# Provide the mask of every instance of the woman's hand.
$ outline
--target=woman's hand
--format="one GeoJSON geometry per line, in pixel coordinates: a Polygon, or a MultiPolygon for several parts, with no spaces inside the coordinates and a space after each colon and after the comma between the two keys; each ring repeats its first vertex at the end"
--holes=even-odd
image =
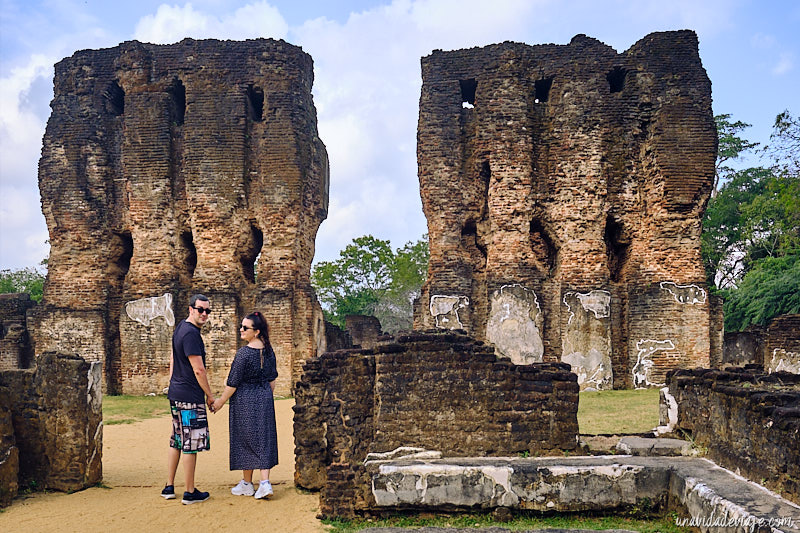
{"type": "Polygon", "coordinates": [[[223,407],[226,402],[220,398],[215,400],[212,407],[212,412],[216,412],[223,407]]]}

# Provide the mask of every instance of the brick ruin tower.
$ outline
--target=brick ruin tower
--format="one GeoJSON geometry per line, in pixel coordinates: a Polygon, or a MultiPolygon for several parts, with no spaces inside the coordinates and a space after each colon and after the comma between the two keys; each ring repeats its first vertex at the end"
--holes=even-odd
{"type": "Polygon", "coordinates": [[[466,50],[436,51],[422,59],[422,86],[418,132],[418,161],[422,203],[428,222],[431,255],[428,277],[415,318],[415,328],[463,328],[515,362],[568,361],[584,388],[639,387],[660,385],[669,369],[709,365],[711,356],[721,350],[719,305],[709,299],[700,252],[701,218],[712,189],[717,140],[711,105],[711,85],[699,58],[697,37],[691,30],[650,34],[621,55],[597,40],[579,34],[567,45],[528,45],[510,42],[466,50]]]}
{"type": "Polygon", "coordinates": [[[221,390],[239,341],[238,327],[241,317],[255,308],[266,314],[279,366],[277,393],[288,395],[304,361],[324,348],[323,316],[308,280],[318,226],[327,217],[329,179],[326,150],[318,135],[311,90],[313,81],[312,58],[297,47],[275,40],[224,41],[187,39],[177,44],[162,46],[131,41],[109,49],[80,51],[56,65],[54,98],[39,167],[39,185],[51,246],[43,303],[34,312],[32,328],[36,352],[63,351],[105,363],[106,390],[134,394],[159,391],[166,386],[174,323],[187,317],[188,298],[197,291],[210,297],[213,311],[204,331],[211,388],[221,390]]]}

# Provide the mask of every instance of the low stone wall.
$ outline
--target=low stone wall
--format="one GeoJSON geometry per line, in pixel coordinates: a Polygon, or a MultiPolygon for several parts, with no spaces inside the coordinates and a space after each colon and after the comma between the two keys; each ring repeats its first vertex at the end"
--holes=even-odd
{"type": "Polygon", "coordinates": [[[696,446],[707,449],[707,456],[721,465],[764,485],[796,503],[800,503],[800,375],[784,372],[764,373],[761,367],[751,365],[743,369],[730,367],[725,370],[693,369],[672,371],[668,376],[668,394],[677,404],[677,419],[673,421],[672,431],[690,433],[696,446]]]}
{"type": "MultiPolygon", "coordinates": [[[[78,356],[47,352],[37,357],[37,366],[33,369],[0,371],[0,398],[5,398],[6,406],[0,406],[0,427],[3,431],[0,440],[0,479],[16,479],[19,487],[32,487],[68,491],[83,489],[102,480],[102,419],[101,402],[102,368],[100,363],[90,363],[78,356]],[[4,457],[12,457],[16,453],[18,457],[18,467],[16,472],[2,461],[4,457]]],[[[17,492],[11,487],[0,494],[0,502],[8,503],[17,492]]]]}
{"type": "Polygon", "coordinates": [[[564,363],[544,363],[517,365],[495,356],[493,348],[471,338],[462,332],[432,332],[385,337],[374,349],[332,351],[305,363],[303,376],[295,388],[295,484],[308,489],[322,489],[321,504],[324,514],[341,515],[371,507],[374,503],[363,463],[368,453],[381,454],[403,447],[437,450],[450,457],[540,455],[577,449],[578,378],[564,363]]]}

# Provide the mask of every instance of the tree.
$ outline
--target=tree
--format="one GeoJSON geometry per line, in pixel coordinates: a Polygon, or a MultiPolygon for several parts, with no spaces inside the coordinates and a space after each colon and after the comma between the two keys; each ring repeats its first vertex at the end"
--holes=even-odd
{"type": "Polygon", "coordinates": [[[752,126],[741,121],[731,122],[731,114],[721,114],[714,117],[718,134],[718,149],[717,158],[715,166],[715,179],[713,189],[715,195],[721,182],[728,176],[735,171],[726,164],[730,161],[737,160],[745,153],[756,149],[759,143],[754,143],[740,137],[739,133],[752,126]]]}
{"type": "Polygon", "coordinates": [[[725,326],[728,331],[738,331],[754,324],[764,325],[778,314],[800,312],[800,177],[797,153],[800,146],[800,122],[785,111],[776,118],[770,145],[761,151],[772,159],[771,166],[735,170],[723,164],[756,145],[737,136],[747,125],[740,122],[731,123],[728,115],[717,116],[720,139],[720,151],[717,164],[718,174],[721,184],[717,194],[710,200],[704,217],[701,249],[710,287],[715,285],[724,299],[725,326]]]}
{"type": "Polygon", "coordinates": [[[426,278],[428,257],[427,236],[415,243],[410,242],[393,253],[390,242],[368,235],[356,238],[341,252],[338,260],[327,262],[320,262],[312,268],[311,282],[317,293],[328,321],[343,328],[346,315],[369,315],[378,317],[384,330],[392,332],[411,327],[413,315],[412,304],[426,278]]]}
{"type": "Polygon", "coordinates": [[[0,293],[28,293],[33,301],[40,302],[43,295],[43,288],[45,276],[35,268],[28,267],[23,269],[9,270],[0,270],[0,293]]]}

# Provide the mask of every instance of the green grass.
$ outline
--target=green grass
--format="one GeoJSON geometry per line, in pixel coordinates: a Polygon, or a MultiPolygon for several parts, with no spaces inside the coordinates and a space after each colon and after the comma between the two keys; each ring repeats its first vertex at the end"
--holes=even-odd
{"type": "Polygon", "coordinates": [[[104,395],[102,405],[104,425],[127,424],[150,418],[165,416],[170,412],[168,399],[164,395],[152,396],[104,395]]]}
{"type": "Polygon", "coordinates": [[[675,513],[663,516],[642,518],[624,516],[590,516],[568,515],[536,516],[532,514],[515,516],[508,522],[499,522],[491,514],[479,515],[443,515],[439,516],[407,515],[398,515],[385,518],[346,520],[323,520],[324,524],[330,526],[329,533],[354,533],[366,528],[375,527],[402,527],[409,528],[432,527],[472,528],[485,527],[501,527],[512,531],[550,528],[561,529],[582,529],[591,530],[620,529],[651,533],[683,533],[691,530],[687,528],[682,528],[675,525],[675,513]]]}
{"type": "MultiPolygon", "coordinates": [[[[579,432],[584,435],[607,434],[627,434],[648,432],[658,425],[659,389],[646,389],[644,390],[615,390],[580,393],[578,414],[579,432]]],[[[149,418],[169,415],[169,403],[165,396],[114,396],[106,395],[103,399],[103,408],[104,424],[108,425],[128,423],[132,423],[149,418]]]]}
{"type": "Polygon", "coordinates": [[[659,389],[653,388],[640,390],[618,390],[581,392],[579,396],[578,421],[580,435],[611,434],[628,434],[649,432],[659,424],[659,389]]]}

